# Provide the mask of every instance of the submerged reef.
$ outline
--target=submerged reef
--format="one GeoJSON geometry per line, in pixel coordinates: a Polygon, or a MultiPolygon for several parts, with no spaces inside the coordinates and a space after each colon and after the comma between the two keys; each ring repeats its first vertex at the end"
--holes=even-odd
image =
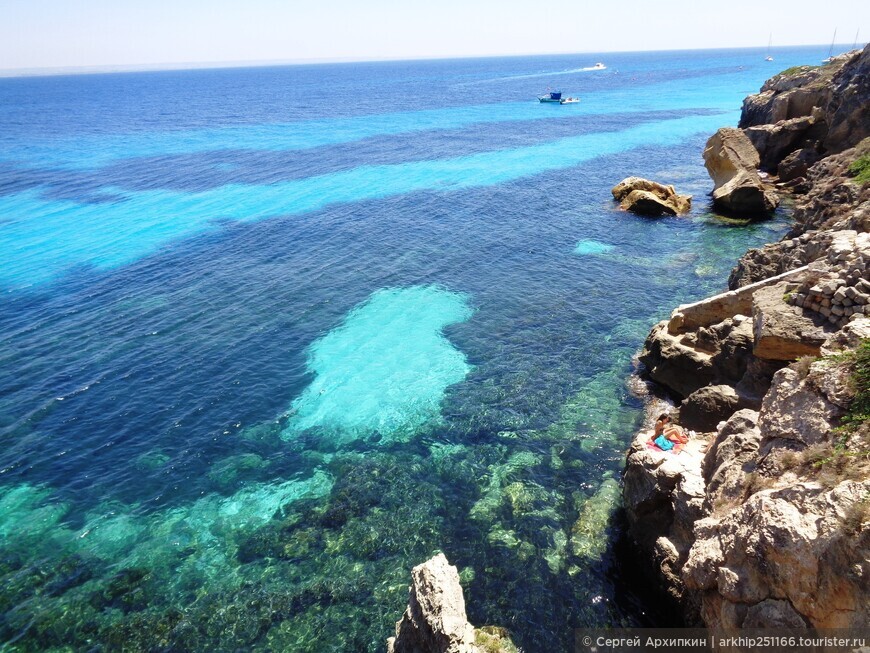
{"type": "MultiPolygon", "coordinates": [[[[613,527],[609,518],[618,500],[615,479],[624,434],[636,427],[639,405],[622,383],[643,322],[635,320],[620,325],[610,339],[615,364],[578,385],[550,423],[539,426],[517,420],[509,430],[456,435],[440,418],[447,387],[473,369],[440,329],[472,315],[464,297],[431,286],[376,293],[312,347],[312,384],[294,405],[305,410],[238,430],[236,442],[248,450],[214,460],[205,475],[214,491],[188,503],[157,507],[111,500],[82,513],[48,487],[24,484],[0,487],[0,531],[3,535],[1,637],[19,651],[40,651],[60,647],[138,650],[379,651],[407,600],[407,569],[443,550],[456,562],[474,623],[524,624],[513,637],[518,647],[548,640],[554,649],[568,649],[572,626],[627,622],[606,572],[613,527]],[[355,411],[357,398],[372,398],[342,423],[319,422],[322,381],[335,381],[335,405],[355,411]],[[433,357],[435,372],[405,390],[382,398],[368,385],[374,373],[401,387],[426,357],[433,357]],[[372,351],[354,357],[359,344],[374,340],[384,368],[373,372],[368,365],[372,351]],[[377,329],[384,315],[406,314],[414,307],[398,329],[377,329]],[[419,334],[414,352],[399,342],[408,330],[419,334]],[[560,598],[555,606],[539,600],[543,586],[560,598]],[[389,405],[396,421],[386,424],[375,413],[389,405]],[[567,626],[554,635],[554,611],[567,626]],[[263,456],[270,447],[280,448],[281,458],[263,456]],[[288,481],[280,477],[289,467],[296,471],[288,481]]],[[[161,449],[139,455],[136,468],[158,471],[173,463],[161,449]]],[[[475,645],[486,651],[509,638],[505,631],[489,628],[475,634],[475,645]]]]}

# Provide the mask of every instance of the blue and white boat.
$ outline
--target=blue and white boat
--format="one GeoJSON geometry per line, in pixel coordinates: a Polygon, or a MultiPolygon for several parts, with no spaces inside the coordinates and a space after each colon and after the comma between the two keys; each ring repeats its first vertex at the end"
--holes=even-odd
{"type": "Polygon", "coordinates": [[[554,91],[538,98],[541,103],[557,103],[562,105],[567,104],[572,104],[580,102],[580,99],[572,97],[563,98],[561,91],[554,91]]]}

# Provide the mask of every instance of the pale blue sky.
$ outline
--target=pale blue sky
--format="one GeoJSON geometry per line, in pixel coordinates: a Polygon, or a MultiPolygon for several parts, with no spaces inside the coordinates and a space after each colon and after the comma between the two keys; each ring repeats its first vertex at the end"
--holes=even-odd
{"type": "Polygon", "coordinates": [[[774,45],[829,43],[836,26],[840,43],[852,43],[857,28],[870,33],[870,2],[866,0],[733,0],[726,2],[695,0],[360,0],[0,0],[0,69],[157,65],[169,63],[423,58],[488,55],[765,46],[772,30],[774,45]]]}

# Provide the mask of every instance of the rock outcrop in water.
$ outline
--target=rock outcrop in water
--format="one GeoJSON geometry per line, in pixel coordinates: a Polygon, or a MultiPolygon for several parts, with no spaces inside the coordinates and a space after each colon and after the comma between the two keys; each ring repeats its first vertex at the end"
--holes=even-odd
{"type": "Polygon", "coordinates": [[[387,641],[387,653],[477,653],[492,652],[515,653],[516,649],[504,629],[489,627],[476,629],[467,621],[464,597],[457,568],[450,565],[442,552],[412,569],[412,584],[409,591],[409,604],[401,619],[396,625],[396,635],[387,641]]]}
{"type": "Polygon", "coordinates": [[[612,188],[613,199],[620,202],[620,208],[642,215],[650,216],[675,215],[686,213],[691,209],[691,195],[678,195],[672,185],[666,186],[657,182],[638,177],[628,177],[612,188]]]}
{"type": "MultiPolygon", "coordinates": [[[[628,454],[624,482],[624,497],[632,538],[647,561],[652,580],[683,607],[687,622],[718,628],[762,627],[841,628],[867,626],[870,616],[870,328],[870,184],[855,179],[852,170],[870,154],[870,46],[822,68],[802,68],[776,76],[745,102],[740,125],[757,150],[759,166],[788,173],[795,196],[795,227],[782,241],[746,253],[732,272],[728,292],[678,309],[650,332],[640,358],[650,378],[668,388],[680,401],[680,420],[701,433],[677,456],[647,447],[649,432],[638,433],[628,454]]],[[[721,132],[710,141],[719,150],[740,142],[710,170],[714,179],[753,157],[737,130],[721,132]]]]}
{"type": "Polygon", "coordinates": [[[755,216],[763,215],[775,209],[779,202],[779,197],[771,185],[763,182],[757,170],[761,161],[757,150],[744,132],[739,129],[725,127],[720,129],[708,140],[703,154],[706,167],[714,182],[713,199],[715,205],[732,213],[740,215],[755,216]]]}

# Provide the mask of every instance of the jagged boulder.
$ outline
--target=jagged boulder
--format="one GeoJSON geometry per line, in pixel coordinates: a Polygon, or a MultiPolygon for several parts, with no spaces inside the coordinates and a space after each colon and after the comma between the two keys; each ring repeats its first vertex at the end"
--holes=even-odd
{"type": "Polygon", "coordinates": [[[387,640],[387,653],[483,653],[483,649],[478,646],[478,642],[486,646],[486,651],[499,651],[505,653],[515,653],[516,649],[504,629],[488,627],[476,629],[467,621],[464,597],[457,568],[451,565],[442,552],[412,569],[412,584],[409,590],[409,604],[402,618],[396,625],[396,635],[387,640]]]}
{"type": "Polygon", "coordinates": [[[742,130],[726,127],[718,130],[707,142],[703,155],[708,172],[714,182],[713,199],[715,205],[733,213],[754,216],[768,213],[778,206],[779,199],[774,190],[762,181],[757,171],[760,161],[759,155],[749,138],[742,130]]]}
{"type": "Polygon", "coordinates": [[[787,487],[757,491],[723,518],[707,517],[695,523],[696,541],[683,568],[685,586],[701,594],[701,613],[705,624],[712,629],[750,627],[755,625],[774,626],[782,623],[819,628],[853,628],[866,626],[870,617],[870,603],[867,599],[867,578],[870,568],[866,555],[870,530],[849,533],[844,527],[844,517],[865,499],[870,482],[844,481],[829,491],[815,483],[801,483],[787,487]]]}
{"type": "Polygon", "coordinates": [[[810,378],[804,378],[794,369],[784,368],[776,373],[773,384],[763,403],[759,423],[765,438],[764,445],[768,450],[784,441],[808,446],[823,442],[829,437],[832,426],[845,412],[842,399],[846,395],[845,384],[832,379],[825,383],[826,371],[818,370],[810,378]],[[820,386],[838,387],[838,391],[823,391],[820,386]]]}
{"type": "Polygon", "coordinates": [[[783,158],[779,163],[776,169],[779,178],[781,182],[789,182],[805,178],[811,166],[815,164],[820,158],[820,154],[816,147],[808,146],[794,151],[783,158]]]}
{"type": "Polygon", "coordinates": [[[767,124],[750,127],[744,130],[749,139],[759,154],[761,168],[768,171],[776,172],[781,161],[794,151],[809,145],[814,140],[824,136],[824,132],[816,128],[816,122],[822,118],[817,110],[813,115],[800,117],[782,121],[772,125],[767,124]]]}
{"type": "Polygon", "coordinates": [[[680,422],[684,427],[701,431],[713,431],[718,423],[727,419],[736,411],[740,403],[740,398],[737,392],[733,387],[726,385],[710,385],[699,389],[688,396],[680,405],[680,422]]]}
{"type": "Polygon", "coordinates": [[[628,177],[612,188],[612,192],[614,199],[621,202],[620,208],[646,216],[676,215],[687,213],[691,208],[691,195],[678,195],[672,185],[665,185],[639,177],[628,177]]]}
{"type": "Polygon", "coordinates": [[[668,333],[668,321],[663,321],[654,327],[645,341],[643,350],[639,358],[646,368],[649,375],[653,380],[666,386],[681,396],[687,396],[698,389],[712,382],[715,377],[711,354],[697,349],[690,343],[681,342],[682,338],[668,333]]]}
{"type": "Polygon", "coordinates": [[[387,641],[387,653],[477,653],[474,644],[474,628],[467,620],[463,593],[456,567],[450,565],[442,552],[429,560],[413,568],[408,606],[402,618],[396,625],[396,636],[387,641]]]}
{"type": "Polygon", "coordinates": [[[735,385],[742,379],[752,358],[753,339],[751,322],[745,316],[737,315],[706,327],[684,333],[672,333],[669,329],[669,321],[663,321],[653,328],[647,338],[639,358],[650,378],[683,397],[687,397],[702,388],[712,384],[735,385]]]}
{"type": "Polygon", "coordinates": [[[759,413],[749,409],[743,409],[734,413],[718,430],[705,455],[703,463],[703,473],[706,486],[706,494],[709,505],[717,507],[722,504],[739,500],[743,495],[747,475],[754,467],[756,456],[761,440],[761,433],[757,425],[759,413]]]}

